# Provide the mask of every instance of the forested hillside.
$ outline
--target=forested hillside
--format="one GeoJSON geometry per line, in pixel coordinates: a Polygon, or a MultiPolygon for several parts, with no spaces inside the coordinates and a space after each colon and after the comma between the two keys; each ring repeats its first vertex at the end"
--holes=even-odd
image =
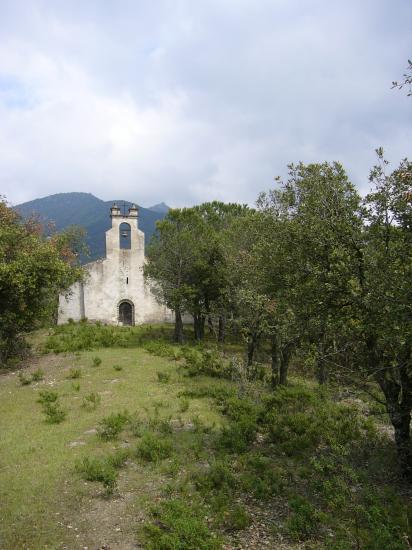
{"type": "MultiPolygon", "coordinates": [[[[105,255],[105,231],[112,227],[109,215],[109,209],[114,202],[127,208],[133,203],[121,200],[104,201],[89,193],[74,192],[72,193],[61,193],[52,195],[21,204],[16,206],[16,210],[26,219],[33,215],[38,215],[43,223],[54,222],[56,231],[60,231],[71,225],[78,225],[86,229],[86,241],[90,251],[90,256],[82,258],[86,261],[94,260],[105,255]]],[[[167,204],[161,203],[149,208],[139,207],[139,227],[145,234],[145,242],[148,243],[155,229],[156,221],[163,218],[168,210],[167,204]]]]}

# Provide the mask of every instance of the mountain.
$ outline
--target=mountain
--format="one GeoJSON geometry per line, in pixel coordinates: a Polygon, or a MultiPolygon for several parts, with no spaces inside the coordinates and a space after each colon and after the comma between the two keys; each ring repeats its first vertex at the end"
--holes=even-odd
{"type": "MultiPolygon", "coordinates": [[[[86,241],[90,250],[90,256],[84,261],[91,261],[105,256],[105,231],[111,227],[110,214],[109,210],[115,201],[122,209],[127,209],[132,203],[121,200],[104,201],[89,193],[73,192],[56,194],[17,205],[15,209],[25,218],[35,215],[44,223],[53,222],[55,227],[59,231],[73,224],[81,226],[87,231],[86,241]]],[[[148,243],[155,230],[156,221],[164,218],[170,208],[163,203],[147,208],[139,207],[139,227],[145,234],[145,243],[148,243]]]]}
{"type": "Polygon", "coordinates": [[[149,207],[149,210],[160,213],[166,215],[169,210],[169,207],[163,202],[160,203],[153,206],[149,207]]]}

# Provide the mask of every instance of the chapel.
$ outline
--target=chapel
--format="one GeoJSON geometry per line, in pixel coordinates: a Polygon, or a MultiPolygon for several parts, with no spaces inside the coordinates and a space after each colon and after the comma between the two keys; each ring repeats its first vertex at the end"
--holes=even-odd
{"type": "Polygon", "coordinates": [[[66,294],[59,295],[58,324],[66,323],[71,319],[76,322],[86,318],[90,321],[99,321],[106,324],[121,325],[132,325],[146,323],[167,322],[172,321],[172,314],[166,307],[158,304],[143,278],[143,267],[145,262],[144,249],[144,233],[138,228],[138,208],[134,205],[128,209],[128,213],[123,212],[115,203],[110,210],[112,226],[106,233],[106,257],[85,265],[86,275],[84,282],[75,283],[66,294]]]}

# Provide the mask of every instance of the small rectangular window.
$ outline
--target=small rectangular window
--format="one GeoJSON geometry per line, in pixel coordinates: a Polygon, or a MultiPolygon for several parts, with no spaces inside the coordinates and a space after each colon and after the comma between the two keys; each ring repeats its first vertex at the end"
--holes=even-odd
{"type": "Polygon", "coordinates": [[[128,284],[128,276],[126,279],[126,284],[128,284]]]}

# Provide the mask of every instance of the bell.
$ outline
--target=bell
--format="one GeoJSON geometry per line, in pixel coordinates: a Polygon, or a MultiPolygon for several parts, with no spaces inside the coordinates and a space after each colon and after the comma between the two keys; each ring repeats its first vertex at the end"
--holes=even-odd
{"type": "Polygon", "coordinates": [[[128,237],[128,233],[125,231],[123,231],[121,235],[123,236],[121,237],[127,238],[128,237]]]}

